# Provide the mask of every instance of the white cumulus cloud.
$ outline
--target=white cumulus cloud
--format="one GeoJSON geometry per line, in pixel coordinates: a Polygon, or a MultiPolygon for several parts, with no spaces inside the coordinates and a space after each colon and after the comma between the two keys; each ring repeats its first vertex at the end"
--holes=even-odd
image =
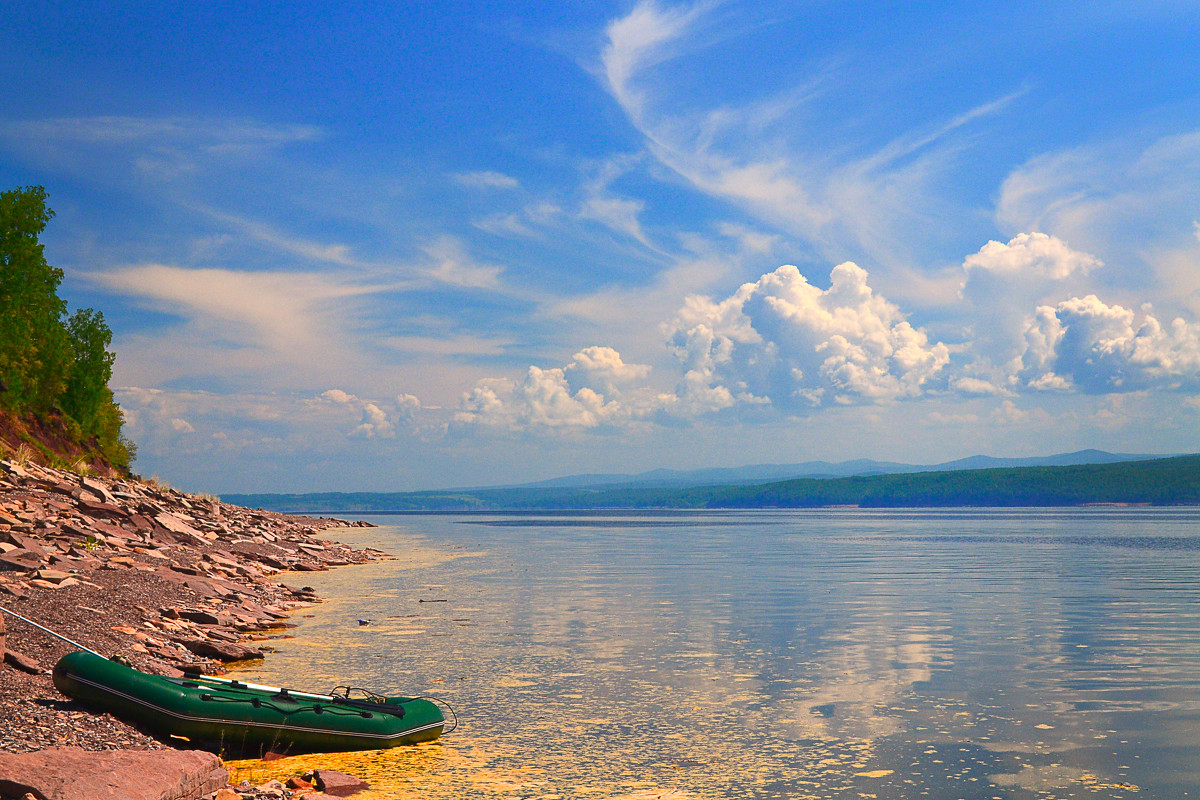
{"type": "Polygon", "coordinates": [[[577,392],[585,388],[610,396],[621,396],[622,388],[641,383],[648,375],[651,368],[647,365],[626,364],[614,348],[594,346],[584,349],[573,356],[572,363],[564,368],[563,372],[572,390],[577,392]]]}
{"type": "Polygon", "coordinates": [[[670,342],[687,373],[677,392],[682,400],[704,400],[714,409],[743,402],[756,405],[767,402],[788,411],[811,406],[887,401],[920,395],[949,362],[949,350],[943,343],[930,343],[924,331],[912,327],[898,307],[870,289],[867,271],[848,261],[831,270],[831,287],[825,291],[809,283],[795,266],[784,266],[741,288],[721,302],[692,296],[669,328],[670,342]]]}
{"type": "Polygon", "coordinates": [[[963,310],[968,320],[964,332],[967,345],[962,367],[964,374],[955,384],[955,388],[967,394],[996,394],[1014,390],[1019,382],[1017,374],[1022,368],[1021,358],[1028,345],[1026,333],[1037,307],[1058,301],[1084,286],[1082,282],[1091,272],[1103,266],[1102,262],[1091,254],[1073,249],[1062,239],[1040,232],[1017,234],[1006,243],[990,241],[963,261],[960,294],[964,302],[963,310]]]}
{"type": "Polygon", "coordinates": [[[358,398],[341,390],[336,389],[332,389],[325,392],[323,392],[321,396],[336,403],[343,404],[348,404],[353,402],[358,398]]]}
{"type": "Polygon", "coordinates": [[[351,435],[367,438],[379,437],[384,438],[392,438],[395,434],[395,426],[386,413],[374,403],[367,402],[362,405],[362,422],[352,431],[351,435]]]}
{"type": "Polygon", "coordinates": [[[397,434],[399,426],[403,424],[410,430],[416,431],[416,414],[422,407],[420,400],[411,394],[400,394],[391,402],[369,401],[339,389],[331,389],[322,393],[313,405],[319,406],[329,404],[347,409],[347,413],[357,414],[358,422],[349,430],[349,436],[360,438],[394,438],[397,434]]]}
{"type": "Polygon", "coordinates": [[[1033,388],[1076,389],[1089,393],[1124,392],[1151,388],[1168,389],[1200,386],[1200,327],[1177,318],[1165,326],[1147,309],[1140,314],[1119,305],[1107,305],[1094,295],[1069,299],[1052,306],[1039,306],[1026,334],[1028,346],[1023,359],[1023,377],[1033,388]]]}
{"type": "Polygon", "coordinates": [[[967,278],[964,289],[969,289],[973,280],[979,281],[985,275],[995,275],[1018,279],[1040,279],[1061,280],[1075,273],[1086,273],[1102,264],[1099,260],[1089,254],[1073,250],[1062,239],[1039,232],[1017,234],[1007,244],[991,240],[976,253],[966,258],[963,265],[967,278]]]}
{"type": "Polygon", "coordinates": [[[531,365],[520,383],[501,379],[479,381],[474,388],[463,395],[456,421],[461,424],[518,430],[554,429],[589,429],[622,425],[645,414],[649,409],[643,398],[646,391],[640,384],[649,373],[649,366],[626,364],[614,349],[606,347],[589,347],[575,354],[571,363],[561,368],[544,369],[531,365]],[[629,389],[633,389],[633,397],[626,396],[629,389]]]}

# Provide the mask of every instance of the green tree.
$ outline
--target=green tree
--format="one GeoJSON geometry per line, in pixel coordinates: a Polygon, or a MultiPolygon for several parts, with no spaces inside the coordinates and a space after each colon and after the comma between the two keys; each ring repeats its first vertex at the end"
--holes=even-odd
{"type": "Polygon", "coordinates": [[[54,214],[46,205],[46,191],[38,185],[0,192],[0,379],[7,390],[0,394],[0,401],[10,406],[47,410],[53,407],[64,390],[71,363],[71,348],[62,318],[67,308],[56,292],[64,273],[46,262],[39,237],[54,214]]]}
{"type": "Polygon", "coordinates": [[[123,411],[114,400],[111,391],[106,385],[103,389],[105,400],[98,408],[94,422],[94,430],[90,433],[95,436],[98,449],[112,464],[126,469],[136,456],[136,445],[121,433],[124,422],[123,411]]]}
{"type": "Polygon", "coordinates": [[[86,450],[98,451],[117,467],[127,468],[135,452],[134,444],[122,436],[123,415],[108,387],[115,356],[108,350],[112,337],[101,312],[82,308],[65,321],[66,303],[56,294],[64,274],[47,263],[39,238],[54,213],[47,207],[45,190],[38,185],[0,192],[0,403],[20,413],[31,412],[41,415],[59,408],[66,416],[67,428],[86,450]]]}
{"type": "Polygon", "coordinates": [[[62,410],[77,422],[85,435],[95,435],[99,433],[100,410],[114,401],[108,387],[115,356],[108,349],[112,336],[101,312],[90,309],[82,309],[75,312],[67,322],[66,326],[73,362],[60,403],[62,410]]]}

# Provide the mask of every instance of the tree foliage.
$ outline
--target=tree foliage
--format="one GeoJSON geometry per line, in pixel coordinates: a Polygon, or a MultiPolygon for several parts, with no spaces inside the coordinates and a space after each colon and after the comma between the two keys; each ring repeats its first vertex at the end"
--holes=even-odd
{"type": "Polygon", "coordinates": [[[70,345],[62,319],[67,307],[56,293],[64,273],[46,262],[39,237],[54,214],[47,208],[45,191],[39,186],[0,192],[0,377],[7,386],[6,401],[11,406],[22,406],[44,411],[53,407],[64,390],[71,363],[70,345]]]}
{"type": "Polygon", "coordinates": [[[81,309],[71,316],[65,325],[72,353],[73,363],[61,401],[62,409],[80,424],[85,431],[94,431],[103,407],[112,403],[112,395],[108,387],[115,356],[108,350],[112,337],[111,331],[106,325],[102,313],[91,309],[81,309]]]}
{"type": "Polygon", "coordinates": [[[121,435],[122,415],[108,386],[115,357],[109,349],[112,336],[101,312],[83,308],[67,318],[67,305],[57,294],[64,272],[48,264],[39,238],[52,216],[43,187],[32,186],[0,192],[0,404],[15,411],[48,412],[58,408],[73,421],[84,438],[92,438],[100,452],[116,465],[127,468],[132,454],[128,443],[121,435]]]}

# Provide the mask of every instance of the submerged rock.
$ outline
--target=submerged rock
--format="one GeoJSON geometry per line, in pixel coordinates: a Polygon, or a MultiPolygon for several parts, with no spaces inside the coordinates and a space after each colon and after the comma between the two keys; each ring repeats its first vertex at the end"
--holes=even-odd
{"type": "Polygon", "coordinates": [[[368,787],[367,783],[358,777],[345,773],[332,770],[319,769],[313,772],[313,782],[317,789],[326,794],[341,797],[347,797],[368,787]]]}

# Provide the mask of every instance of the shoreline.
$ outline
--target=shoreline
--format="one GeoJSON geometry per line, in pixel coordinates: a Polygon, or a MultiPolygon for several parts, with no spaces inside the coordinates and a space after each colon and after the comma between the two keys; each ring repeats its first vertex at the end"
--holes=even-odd
{"type": "MultiPolygon", "coordinates": [[[[0,605],[107,657],[120,653],[138,670],[177,677],[187,670],[221,674],[224,664],[265,657],[262,642],[289,626],[288,616],[321,600],[310,587],[291,588],[277,578],[391,557],[384,552],[318,538],[323,530],[370,525],[331,517],[299,516],[230,505],[214,497],[191,495],[147,481],[95,477],[29,463],[0,460],[0,605]]],[[[48,672],[74,646],[0,611],[0,691],[5,698],[6,713],[0,716],[0,753],[35,753],[46,748],[77,747],[87,751],[114,750],[143,751],[176,749],[109,714],[96,714],[57,692],[48,672]]]]}

